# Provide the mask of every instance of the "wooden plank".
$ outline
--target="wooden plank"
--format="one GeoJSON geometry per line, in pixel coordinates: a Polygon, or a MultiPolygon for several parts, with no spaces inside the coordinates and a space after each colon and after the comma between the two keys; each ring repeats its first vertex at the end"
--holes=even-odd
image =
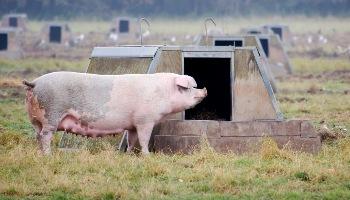
{"type": "Polygon", "coordinates": [[[252,51],[248,49],[236,49],[234,56],[234,79],[232,87],[234,96],[233,109],[233,121],[246,121],[260,119],[277,119],[277,114],[275,110],[271,101],[269,93],[266,88],[258,68],[257,62],[252,51]]]}
{"type": "Polygon", "coordinates": [[[163,50],[161,53],[160,59],[157,66],[156,73],[163,72],[168,72],[172,73],[181,74],[182,72],[182,67],[181,69],[182,63],[182,55],[181,50],[174,50],[176,51],[170,50],[163,50]]]}
{"type": "Polygon", "coordinates": [[[142,74],[146,73],[152,60],[151,58],[92,58],[91,60],[88,68],[87,73],[104,74],[116,75],[119,74],[142,74]]]}
{"type": "MultiPolygon", "coordinates": [[[[246,35],[244,36],[245,42],[245,46],[254,46],[259,47],[259,45],[258,45],[256,40],[256,36],[250,35],[246,35]]],[[[261,49],[258,50],[261,51],[261,49]]]]}

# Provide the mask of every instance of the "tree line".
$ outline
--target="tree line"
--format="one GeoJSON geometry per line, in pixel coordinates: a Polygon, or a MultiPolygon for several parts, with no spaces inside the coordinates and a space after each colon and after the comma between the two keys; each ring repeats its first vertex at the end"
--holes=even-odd
{"type": "Polygon", "coordinates": [[[15,13],[27,13],[30,18],[35,19],[70,19],[74,18],[105,19],[109,19],[113,16],[119,16],[126,15],[138,17],[143,16],[166,16],[164,17],[189,16],[195,17],[198,16],[239,16],[280,15],[284,16],[293,15],[320,16],[350,16],[350,0],[0,0],[0,14],[15,13]]]}

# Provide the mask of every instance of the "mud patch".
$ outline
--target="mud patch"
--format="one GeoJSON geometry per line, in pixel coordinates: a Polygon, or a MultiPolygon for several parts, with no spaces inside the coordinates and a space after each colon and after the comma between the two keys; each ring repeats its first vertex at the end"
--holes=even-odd
{"type": "Polygon", "coordinates": [[[1,88],[0,93],[0,99],[15,99],[13,98],[17,99],[22,98],[23,100],[25,96],[24,89],[22,88],[1,88]]]}
{"type": "Polygon", "coordinates": [[[309,88],[306,92],[310,94],[315,94],[320,93],[324,90],[321,88],[316,87],[318,86],[313,85],[309,87],[309,88]]]}
{"type": "Polygon", "coordinates": [[[22,84],[20,79],[10,78],[1,78],[0,81],[0,99],[17,98],[24,98],[25,94],[23,84],[22,84]]]}
{"type": "Polygon", "coordinates": [[[282,97],[277,99],[281,102],[297,103],[302,102],[307,102],[307,99],[303,97],[297,98],[282,97]]]}
{"type": "Polygon", "coordinates": [[[0,88],[16,87],[18,87],[23,88],[23,87],[22,83],[20,79],[10,78],[1,78],[0,81],[0,88]]]}
{"type": "Polygon", "coordinates": [[[343,94],[347,95],[350,94],[350,90],[341,90],[337,91],[333,90],[326,90],[322,88],[319,88],[311,86],[307,90],[299,89],[294,89],[296,90],[290,89],[280,89],[279,92],[283,94],[289,94],[294,93],[305,94],[305,93],[314,95],[319,94],[343,94]]]}
{"type": "Polygon", "coordinates": [[[325,72],[322,74],[322,78],[329,79],[341,80],[345,80],[345,81],[350,83],[350,70],[337,70],[335,71],[329,72],[325,72]]]}
{"type": "Polygon", "coordinates": [[[285,77],[276,77],[276,80],[283,82],[292,81],[311,80],[311,79],[324,80],[342,80],[346,82],[350,83],[350,71],[349,69],[345,69],[343,70],[327,71],[320,74],[306,74],[296,75],[292,75],[285,77]]]}

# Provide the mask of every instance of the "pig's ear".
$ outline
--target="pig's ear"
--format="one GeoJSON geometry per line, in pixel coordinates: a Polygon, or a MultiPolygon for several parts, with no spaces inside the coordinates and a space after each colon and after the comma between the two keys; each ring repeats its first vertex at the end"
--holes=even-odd
{"type": "Polygon", "coordinates": [[[193,77],[189,76],[186,76],[189,78],[189,82],[191,87],[195,87],[196,89],[197,85],[197,84],[193,77]]]}
{"type": "Polygon", "coordinates": [[[180,77],[175,78],[175,84],[178,86],[185,88],[188,88],[186,89],[190,88],[189,83],[189,82],[188,78],[184,76],[180,76],[180,77]]]}

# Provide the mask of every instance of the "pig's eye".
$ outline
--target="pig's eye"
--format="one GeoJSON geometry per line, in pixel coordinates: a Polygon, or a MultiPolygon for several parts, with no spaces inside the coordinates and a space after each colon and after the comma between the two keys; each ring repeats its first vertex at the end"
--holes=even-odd
{"type": "Polygon", "coordinates": [[[185,92],[190,90],[190,88],[179,86],[178,87],[178,88],[181,93],[184,92],[185,92]]]}

